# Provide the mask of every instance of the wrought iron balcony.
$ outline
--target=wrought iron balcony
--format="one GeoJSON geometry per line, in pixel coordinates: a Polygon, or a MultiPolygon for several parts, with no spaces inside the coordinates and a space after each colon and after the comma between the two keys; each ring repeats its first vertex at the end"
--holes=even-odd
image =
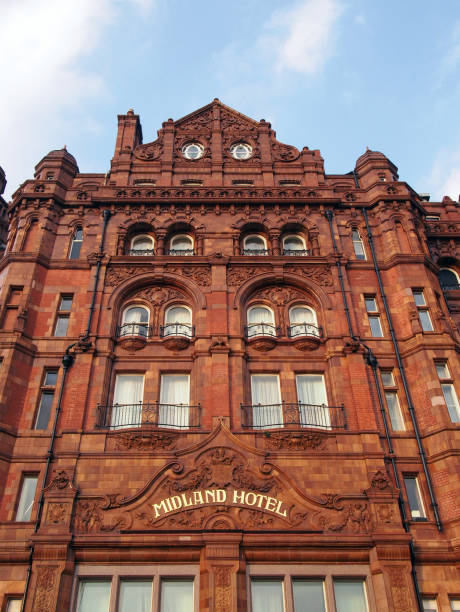
{"type": "Polygon", "coordinates": [[[246,248],[242,249],[242,255],[247,256],[266,256],[270,253],[269,249],[249,249],[246,248]]]}
{"type": "Polygon", "coordinates": [[[133,256],[151,256],[155,255],[155,251],[152,247],[152,249],[129,249],[128,251],[128,255],[133,256]]]}
{"type": "Polygon", "coordinates": [[[193,338],[195,335],[195,327],[184,323],[170,323],[160,327],[160,337],[177,336],[189,338],[193,338]]]}
{"type": "Polygon", "coordinates": [[[247,325],[244,329],[245,335],[248,339],[257,337],[261,336],[278,337],[280,336],[280,327],[274,325],[269,323],[265,323],[255,323],[247,325]]]}
{"type": "Polygon", "coordinates": [[[194,249],[169,249],[165,251],[166,256],[167,255],[174,256],[191,256],[195,255],[195,253],[194,249]]]}
{"type": "Polygon", "coordinates": [[[246,428],[258,429],[291,428],[317,428],[328,430],[347,429],[345,409],[343,405],[339,406],[316,405],[310,404],[296,403],[292,404],[283,402],[279,404],[263,405],[259,404],[255,405],[241,405],[242,417],[242,426],[246,428]]]}
{"type": "Polygon", "coordinates": [[[292,338],[296,338],[308,336],[309,337],[321,338],[323,335],[322,328],[309,323],[298,323],[292,325],[288,327],[288,336],[292,338]]]}
{"type": "Polygon", "coordinates": [[[136,322],[129,322],[117,327],[117,337],[121,338],[133,336],[147,338],[152,335],[152,330],[151,326],[146,323],[136,322]]]}
{"type": "Polygon", "coordinates": [[[199,404],[195,406],[180,404],[167,404],[156,402],[149,403],[122,404],[104,405],[99,405],[98,410],[96,428],[107,428],[113,430],[146,426],[163,428],[182,429],[199,428],[201,408],[199,404]]]}
{"type": "Polygon", "coordinates": [[[288,256],[308,256],[310,255],[310,251],[306,249],[283,249],[283,255],[288,256]]]}

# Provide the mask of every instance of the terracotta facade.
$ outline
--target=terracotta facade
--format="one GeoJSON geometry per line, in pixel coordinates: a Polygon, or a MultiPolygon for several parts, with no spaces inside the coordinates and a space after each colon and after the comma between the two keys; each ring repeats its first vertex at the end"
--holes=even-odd
{"type": "Polygon", "coordinates": [[[367,150],[347,175],[325,175],[321,152],[279,143],[269,123],[248,118],[217,100],[177,121],[164,121],[156,140],[143,145],[142,126],[133,111],[119,117],[115,151],[109,174],[82,174],[67,150],[52,151],[37,164],[34,178],[25,182],[10,202],[8,242],[1,264],[0,370],[0,603],[4,609],[26,592],[26,612],[75,611],[82,581],[111,580],[111,611],[117,610],[118,585],[127,577],[152,579],[154,611],[166,578],[193,578],[195,611],[251,611],[251,594],[270,577],[283,586],[284,610],[293,611],[298,579],[313,578],[323,584],[328,610],[340,609],[338,584],[362,584],[368,611],[417,611],[423,599],[435,599],[439,611],[447,612],[460,596],[460,411],[454,390],[460,374],[459,204],[448,199],[433,204],[399,179],[396,166],[381,153],[367,150]],[[27,486],[34,504],[27,508],[27,486]]]}

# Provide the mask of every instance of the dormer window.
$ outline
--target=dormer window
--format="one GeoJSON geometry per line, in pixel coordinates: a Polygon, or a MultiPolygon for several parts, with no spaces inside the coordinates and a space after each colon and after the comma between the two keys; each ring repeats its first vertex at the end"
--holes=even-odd
{"type": "Polygon", "coordinates": [[[264,255],[268,255],[269,251],[268,251],[266,242],[265,238],[259,235],[250,235],[246,236],[243,242],[243,255],[253,255],[257,256],[264,255]]]}
{"type": "Polygon", "coordinates": [[[288,235],[283,238],[283,255],[302,256],[309,255],[309,252],[306,248],[305,241],[301,236],[295,235],[288,235]]]}
{"type": "Polygon", "coordinates": [[[131,247],[129,251],[129,255],[140,256],[149,256],[154,255],[154,241],[152,237],[147,235],[136,236],[131,242],[131,247]]]}
{"type": "Polygon", "coordinates": [[[194,246],[192,237],[184,234],[175,236],[171,239],[170,244],[169,255],[180,256],[189,256],[194,255],[194,246]]]}

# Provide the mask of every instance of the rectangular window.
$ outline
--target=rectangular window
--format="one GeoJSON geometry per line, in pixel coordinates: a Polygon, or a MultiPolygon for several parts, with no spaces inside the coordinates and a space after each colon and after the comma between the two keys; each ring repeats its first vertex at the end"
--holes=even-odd
{"type": "Polygon", "coordinates": [[[450,601],[451,610],[455,612],[460,611],[460,596],[459,598],[455,597],[456,598],[451,598],[450,601]]]}
{"type": "Polygon", "coordinates": [[[271,612],[284,612],[283,581],[280,579],[265,579],[255,579],[251,580],[251,590],[252,612],[266,612],[268,609],[271,612]]]}
{"type": "Polygon", "coordinates": [[[40,400],[35,422],[34,429],[41,430],[45,430],[48,428],[57,380],[58,370],[45,370],[40,393],[40,400]]]}
{"type": "Polygon", "coordinates": [[[426,332],[434,331],[433,325],[430,316],[429,311],[427,307],[426,302],[423,291],[419,290],[412,290],[415,304],[417,306],[419,317],[420,323],[423,331],[426,332]]]}
{"type": "Polygon", "coordinates": [[[11,597],[7,599],[6,612],[19,612],[21,611],[22,603],[22,598],[11,597]]]}
{"type": "Polygon", "coordinates": [[[159,426],[163,427],[182,428],[189,428],[189,422],[190,386],[190,376],[187,374],[165,374],[161,376],[160,400],[159,421],[159,426]]]}
{"type": "Polygon", "coordinates": [[[300,415],[300,421],[302,426],[309,426],[326,428],[330,428],[330,416],[327,399],[324,377],[320,374],[305,374],[296,376],[296,384],[300,415]]]}
{"type": "Polygon", "coordinates": [[[54,332],[54,336],[61,337],[65,337],[67,333],[68,326],[73,299],[73,295],[61,295],[57,314],[55,328],[54,332]]]}
{"type": "Polygon", "coordinates": [[[436,598],[428,597],[422,597],[423,612],[438,612],[438,608],[436,600],[436,598]]]}
{"type": "Polygon", "coordinates": [[[351,580],[334,578],[334,592],[337,612],[366,612],[368,610],[364,588],[364,584],[362,580],[351,580]]]}
{"type": "Polygon", "coordinates": [[[363,242],[359,233],[355,228],[352,232],[352,236],[354,252],[357,260],[366,260],[366,256],[364,248],[363,242]]]}
{"type": "Polygon", "coordinates": [[[69,259],[74,260],[72,259],[77,259],[80,257],[80,253],[83,240],[83,232],[82,228],[76,228],[73,235],[70,249],[69,254],[69,259]]]}
{"type": "Polygon", "coordinates": [[[460,422],[460,407],[457,396],[449,370],[446,363],[436,363],[436,369],[440,382],[445,402],[447,406],[450,418],[453,423],[457,423],[460,422]]]}
{"type": "Polygon", "coordinates": [[[194,566],[124,566],[123,567],[103,566],[99,568],[88,566],[77,566],[77,580],[75,585],[74,602],[70,609],[79,612],[198,612],[199,608],[198,602],[199,596],[195,584],[198,580],[198,568],[194,566]]]}
{"type": "Polygon", "coordinates": [[[372,337],[383,337],[383,332],[379,313],[377,305],[375,296],[365,296],[365,304],[368,315],[368,318],[372,337]]]}
{"type": "Polygon", "coordinates": [[[279,379],[279,375],[267,374],[255,374],[251,376],[251,385],[253,426],[256,428],[270,428],[283,426],[283,419],[279,379]]]}
{"type": "Polygon", "coordinates": [[[322,580],[304,579],[294,578],[292,582],[294,605],[294,611],[313,610],[316,612],[326,612],[325,604],[324,581],[322,580]]]}
{"type": "Polygon", "coordinates": [[[410,509],[412,519],[416,519],[425,518],[425,513],[419,487],[418,480],[416,476],[404,476],[404,481],[410,509]]]}
{"type": "Polygon", "coordinates": [[[400,407],[395,383],[392,371],[381,371],[381,377],[386,399],[388,411],[392,428],[395,431],[405,431],[405,426],[400,407]]]}
{"type": "Polygon", "coordinates": [[[116,428],[135,427],[141,424],[144,381],[144,375],[128,374],[118,374],[116,377],[111,418],[111,427],[116,428]]]}
{"type": "Polygon", "coordinates": [[[31,514],[35,497],[38,478],[38,475],[24,475],[21,486],[21,491],[15,519],[16,522],[26,522],[30,521],[31,514]]]}

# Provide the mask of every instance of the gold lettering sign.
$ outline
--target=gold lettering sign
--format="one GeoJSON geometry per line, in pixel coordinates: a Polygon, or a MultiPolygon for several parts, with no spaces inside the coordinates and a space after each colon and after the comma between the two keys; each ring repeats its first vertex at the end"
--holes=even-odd
{"type": "Polygon", "coordinates": [[[205,505],[218,504],[245,506],[277,514],[282,517],[286,518],[287,512],[283,505],[282,501],[267,495],[250,491],[240,490],[227,491],[223,489],[207,489],[193,491],[188,494],[184,493],[163,499],[158,503],[152,504],[156,519],[157,518],[178,510],[205,505]]]}

